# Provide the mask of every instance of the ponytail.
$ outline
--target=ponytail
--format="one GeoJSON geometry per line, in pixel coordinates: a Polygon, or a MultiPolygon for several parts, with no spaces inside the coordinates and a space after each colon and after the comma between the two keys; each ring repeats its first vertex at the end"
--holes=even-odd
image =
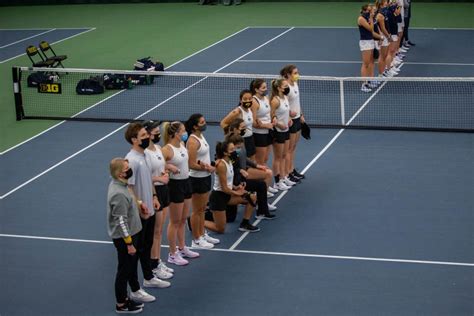
{"type": "Polygon", "coordinates": [[[230,143],[226,141],[222,141],[224,142],[217,142],[216,145],[215,155],[216,159],[223,159],[230,143]]]}
{"type": "Polygon", "coordinates": [[[163,138],[164,144],[168,144],[170,140],[174,137],[179,130],[182,124],[182,123],[178,121],[175,121],[171,123],[169,122],[164,122],[163,125],[163,138]]]}
{"type": "Polygon", "coordinates": [[[278,89],[282,84],[285,79],[275,79],[271,81],[271,96],[270,100],[271,100],[275,97],[279,95],[279,93],[278,89]]]}

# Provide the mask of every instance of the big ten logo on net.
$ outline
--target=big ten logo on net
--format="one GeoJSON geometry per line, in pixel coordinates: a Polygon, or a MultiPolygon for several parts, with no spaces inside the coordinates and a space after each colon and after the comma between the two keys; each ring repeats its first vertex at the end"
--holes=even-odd
{"type": "Polygon", "coordinates": [[[42,93],[61,94],[61,84],[59,83],[40,83],[38,86],[38,92],[41,93],[42,93]]]}

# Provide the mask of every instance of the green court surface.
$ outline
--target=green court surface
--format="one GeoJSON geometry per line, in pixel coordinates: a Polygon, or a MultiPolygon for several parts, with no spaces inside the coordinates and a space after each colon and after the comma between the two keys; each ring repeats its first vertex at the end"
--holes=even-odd
{"type": "MultiPolygon", "coordinates": [[[[248,26],[355,26],[360,6],[365,2],[311,3],[306,2],[286,3],[256,3],[252,2],[237,6],[201,6],[191,3],[90,5],[79,5],[3,7],[0,11],[0,29],[66,28],[95,27],[95,30],[58,43],[55,48],[59,53],[69,55],[65,67],[72,68],[131,69],[134,61],[138,58],[149,56],[162,61],[165,65],[169,65],[234,33],[248,26]]],[[[16,122],[15,117],[11,73],[11,66],[29,66],[31,63],[25,55],[0,64],[0,153],[57,123],[57,121],[26,121],[16,122]]],[[[419,3],[413,2],[411,27],[448,28],[474,28],[472,16],[474,5],[467,3],[419,3]]]]}

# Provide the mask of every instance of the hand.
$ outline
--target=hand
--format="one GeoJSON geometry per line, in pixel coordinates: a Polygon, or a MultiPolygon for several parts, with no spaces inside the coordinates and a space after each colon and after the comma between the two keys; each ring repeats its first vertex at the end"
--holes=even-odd
{"type": "Polygon", "coordinates": [[[169,183],[169,174],[167,172],[163,172],[161,176],[157,178],[160,183],[166,184],[165,185],[169,183]]]}
{"type": "Polygon", "coordinates": [[[180,172],[179,168],[175,167],[177,166],[172,165],[168,165],[168,169],[171,173],[175,174],[179,174],[180,172]]]}
{"type": "Polygon", "coordinates": [[[240,172],[241,174],[244,178],[248,178],[248,172],[246,170],[242,169],[240,169],[240,172]]]}
{"type": "Polygon", "coordinates": [[[294,111],[291,111],[290,109],[289,113],[290,117],[294,117],[298,114],[294,111]]]}
{"type": "Polygon", "coordinates": [[[265,171],[267,168],[265,165],[257,164],[256,167],[257,169],[265,171]]]}
{"type": "Polygon", "coordinates": [[[154,195],[153,200],[153,206],[155,210],[159,210],[160,206],[160,204],[156,195],[155,197],[154,195]]]}
{"type": "Polygon", "coordinates": [[[288,127],[291,127],[293,125],[293,121],[290,119],[288,123],[288,127]]]}
{"type": "Polygon", "coordinates": [[[239,185],[238,189],[237,187],[235,191],[234,189],[234,194],[237,196],[241,196],[245,194],[246,191],[242,188],[239,185]]]}
{"type": "Polygon", "coordinates": [[[147,206],[142,202],[141,204],[140,202],[140,216],[144,219],[145,219],[149,218],[150,214],[147,206]]]}
{"type": "Polygon", "coordinates": [[[272,125],[274,128],[277,124],[277,122],[278,122],[276,117],[275,116],[272,120],[272,125]]]}
{"type": "Polygon", "coordinates": [[[136,249],[133,244],[129,244],[131,245],[127,245],[127,250],[128,254],[133,256],[134,255],[136,254],[136,249]]]}
{"type": "Polygon", "coordinates": [[[305,123],[305,119],[303,115],[301,115],[300,118],[301,123],[305,123]]]}

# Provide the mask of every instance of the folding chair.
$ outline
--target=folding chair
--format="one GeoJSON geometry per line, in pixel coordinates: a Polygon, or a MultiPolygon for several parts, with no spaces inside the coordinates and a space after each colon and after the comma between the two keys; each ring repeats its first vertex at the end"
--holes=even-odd
{"type": "Polygon", "coordinates": [[[67,60],[67,55],[57,55],[53,49],[48,42],[42,40],[39,44],[40,51],[41,51],[45,59],[45,60],[49,60],[53,61],[53,63],[52,67],[56,68],[56,67],[60,66],[63,68],[65,68],[62,63],[66,58],[67,60]],[[52,52],[52,56],[49,56],[45,53],[48,51],[52,52]]]}
{"type": "Polygon", "coordinates": [[[34,68],[35,67],[50,67],[54,64],[54,60],[48,60],[44,58],[43,57],[35,46],[31,45],[26,48],[26,53],[31,61],[34,68]],[[41,60],[39,60],[35,61],[33,57],[35,56],[37,55],[39,56],[41,60]]]}

